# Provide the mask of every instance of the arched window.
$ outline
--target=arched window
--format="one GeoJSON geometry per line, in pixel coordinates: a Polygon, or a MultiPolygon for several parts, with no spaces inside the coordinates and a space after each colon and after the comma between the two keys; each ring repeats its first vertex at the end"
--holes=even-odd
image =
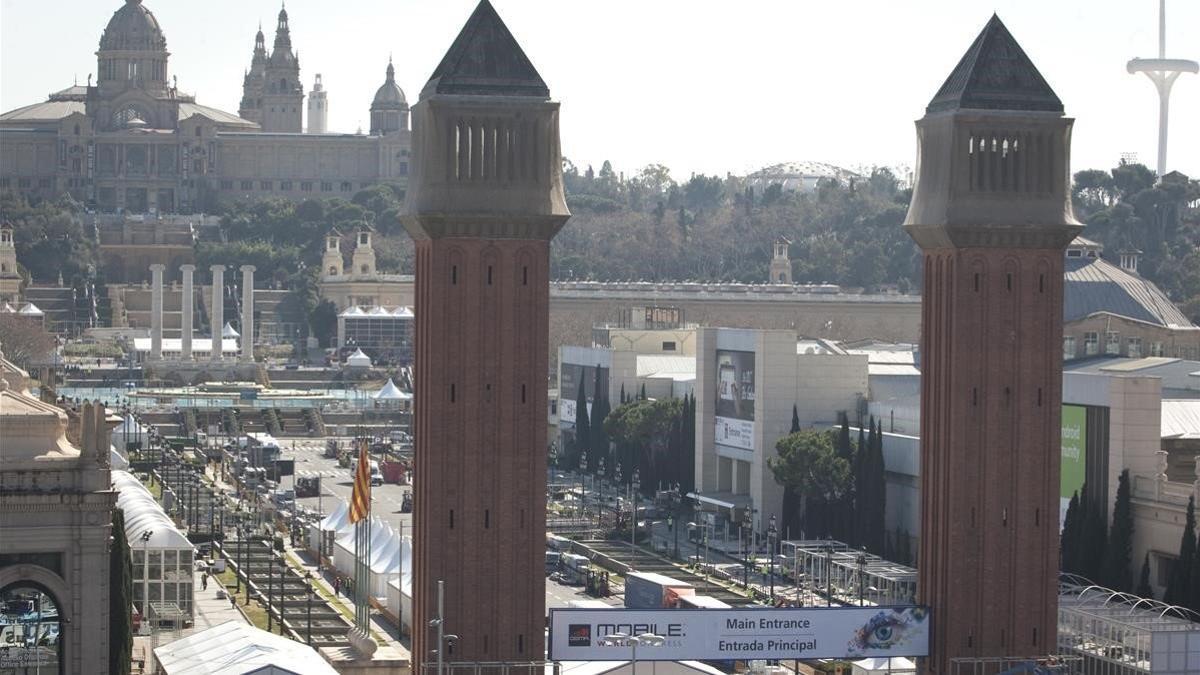
{"type": "Polygon", "coordinates": [[[328,276],[335,276],[339,273],[338,272],[337,268],[334,266],[330,266],[328,274],[330,275],[328,276]]]}
{"type": "Polygon", "coordinates": [[[281,78],[279,86],[281,94],[287,91],[288,87],[286,78],[281,78]]]}
{"type": "Polygon", "coordinates": [[[369,266],[365,264],[363,264],[360,268],[360,273],[363,274],[368,274],[369,272],[369,266]]]}
{"type": "Polygon", "coordinates": [[[62,641],[60,637],[60,618],[58,604],[42,585],[32,582],[17,582],[0,590],[0,615],[7,625],[5,651],[5,659],[28,664],[36,664],[37,671],[48,673],[62,672],[62,641]]]}
{"type": "Polygon", "coordinates": [[[201,137],[202,133],[202,129],[199,126],[195,128],[195,136],[197,137],[201,137]]]}
{"type": "Polygon", "coordinates": [[[80,127],[77,123],[75,126],[74,124],[74,135],[78,136],[79,134],[80,136],[80,127]]]}

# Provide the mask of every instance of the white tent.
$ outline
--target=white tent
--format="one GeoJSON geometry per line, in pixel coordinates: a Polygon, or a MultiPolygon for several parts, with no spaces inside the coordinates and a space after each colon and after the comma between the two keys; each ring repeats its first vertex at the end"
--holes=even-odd
{"type": "Polygon", "coordinates": [[[222,338],[236,338],[240,337],[240,333],[233,328],[230,322],[226,322],[222,330],[222,338]]]}
{"type": "Polygon", "coordinates": [[[373,395],[374,399],[383,401],[406,400],[411,399],[412,395],[401,391],[394,383],[390,377],[385,386],[373,395]]]}
{"type": "Polygon", "coordinates": [[[337,675],[337,671],[311,647],[237,621],[229,621],[153,649],[154,659],[166,675],[241,675],[249,673],[291,673],[297,675],[337,675]]]}
{"type": "Polygon", "coordinates": [[[19,315],[28,316],[38,316],[36,317],[44,316],[44,312],[32,303],[28,303],[17,312],[19,315]]]}
{"type": "Polygon", "coordinates": [[[395,565],[400,573],[393,576],[386,582],[387,609],[395,616],[399,616],[404,627],[411,630],[413,564],[412,557],[412,537],[399,537],[399,553],[395,559],[395,565]]]}
{"type": "Polygon", "coordinates": [[[148,433],[148,429],[144,426],[137,422],[132,413],[127,413],[121,421],[113,430],[110,435],[111,445],[124,451],[126,448],[126,442],[140,442],[145,447],[148,433]]]}
{"type": "Polygon", "coordinates": [[[127,470],[129,465],[127,458],[114,446],[110,446],[110,468],[114,470],[127,470]]]}
{"type": "Polygon", "coordinates": [[[852,675],[913,675],[917,672],[915,664],[912,660],[902,657],[893,657],[889,658],[873,657],[852,662],[852,675]]]}
{"type": "Polygon", "coordinates": [[[350,367],[358,367],[369,368],[371,365],[371,359],[360,349],[355,349],[357,350],[346,359],[346,365],[350,367]]]}

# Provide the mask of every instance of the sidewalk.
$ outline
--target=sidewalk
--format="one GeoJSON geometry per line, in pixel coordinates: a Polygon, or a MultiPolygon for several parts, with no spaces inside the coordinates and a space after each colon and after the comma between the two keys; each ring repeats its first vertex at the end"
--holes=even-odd
{"type": "Polygon", "coordinates": [[[217,599],[217,591],[222,588],[221,584],[210,576],[208,590],[203,590],[202,573],[197,570],[194,574],[193,615],[193,623],[191,627],[161,632],[154,636],[148,635],[135,635],[133,642],[133,672],[149,672],[153,648],[162,646],[229,621],[236,621],[250,625],[242,613],[233,607],[228,599],[217,599]],[[144,658],[145,668],[139,671],[136,664],[144,658]]]}

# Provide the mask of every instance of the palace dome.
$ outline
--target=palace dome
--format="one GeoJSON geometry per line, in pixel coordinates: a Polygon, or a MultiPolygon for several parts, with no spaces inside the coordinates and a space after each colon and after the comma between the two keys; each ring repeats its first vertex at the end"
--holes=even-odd
{"type": "Polygon", "coordinates": [[[394,108],[407,106],[406,98],[403,92],[394,79],[394,66],[389,62],[387,69],[387,74],[385,82],[377,91],[373,100],[371,109],[383,108],[394,108]]]}
{"type": "Polygon", "coordinates": [[[100,42],[100,50],[143,51],[161,51],[166,49],[166,40],[157,20],[151,12],[143,6],[141,0],[125,0],[125,4],[115,12],[105,29],[100,42]]]}

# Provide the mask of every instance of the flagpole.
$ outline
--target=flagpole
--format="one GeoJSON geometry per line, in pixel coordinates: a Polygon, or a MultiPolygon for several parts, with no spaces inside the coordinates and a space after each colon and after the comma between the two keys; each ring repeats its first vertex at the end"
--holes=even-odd
{"type": "Polygon", "coordinates": [[[368,598],[370,577],[369,561],[371,536],[370,491],[370,463],[367,441],[360,436],[360,444],[351,499],[351,520],[355,526],[355,574],[354,578],[355,594],[355,626],[349,636],[352,647],[369,658],[377,650],[377,645],[370,636],[369,621],[369,602],[368,598]]]}

